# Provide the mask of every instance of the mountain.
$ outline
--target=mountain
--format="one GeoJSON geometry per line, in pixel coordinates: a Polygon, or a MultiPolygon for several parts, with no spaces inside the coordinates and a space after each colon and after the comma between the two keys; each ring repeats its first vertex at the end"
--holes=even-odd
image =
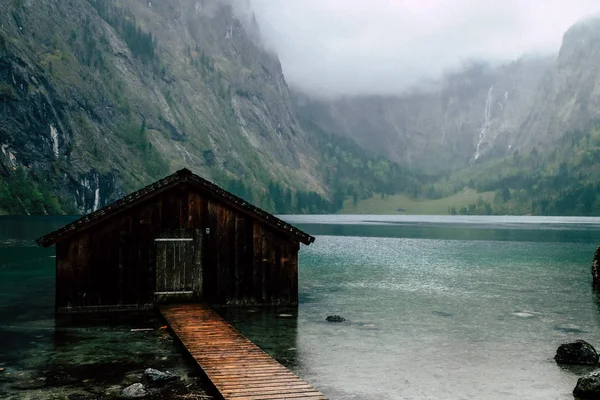
{"type": "Polygon", "coordinates": [[[398,96],[363,96],[330,100],[312,99],[300,93],[294,93],[294,106],[298,115],[311,121],[325,131],[352,138],[366,148],[383,154],[396,162],[432,173],[463,167],[476,161],[486,154],[505,155],[518,145],[522,127],[537,104],[537,95],[544,78],[553,65],[553,57],[525,57],[510,64],[494,67],[484,64],[474,64],[463,70],[446,74],[443,79],[435,84],[435,89],[422,90],[398,96]]]}
{"type": "Polygon", "coordinates": [[[325,131],[352,138],[365,147],[380,153],[401,164],[435,173],[449,169],[456,170],[481,161],[482,157],[502,157],[517,151],[528,153],[534,148],[547,149],[558,144],[561,138],[569,132],[588,129],[600,114],[600,88],[598,63],[600,59],[600,19],[592,18],[579,22],[566,32],[559,53],[551,56],[527,56],[506,65],[493,66],[483,63],[475,63],[463,69],[446,74],[440,81],[427,85],[428,89],[423,89],[396,96],[359,96],[333,99],[314,99],[299,92],[293,93],[294,109],[300,117],[310,120],[325,131]]]}
{"type": "Polygon", "coordinates": [[[518,138],[522,145],[547,147],[556,144],[565,134],[580,130],[586,130],[597,121],[600,116],[600,70],[598,66],[600,59],[600,18],[596,17],[581,21],[572,27],[564,34],[561,48],[551,67],[545,74],[539,86],[533,103],[535,106],[531,109],[518,138]]]}
{"type": "Polygon", "coordinates": [[[180,0],[150,2],[135,0],[47,0],[38,2],[10,0],[0,2],[0,13],[6,17],[0,27],[0,161],[3,181],[0,190],[4,208],[12,212],[82,213],[95,210],[131,191],[184,166],[221,184],[237,181],[246,191],[266,191],[267,183],[272,180],[297,190],[325,194],[326,190],[315,166],[317,154],[292,112],[290,94],[277,57],[263,49],[257,39],[260,33],[251,14],[240,13],[227,2],[180,0]]]}
{"type": "Polygon", "coordinates": [[[456,204],[456,209],[503,213],[594,213],[600,209],[597,163],[600,158],[600,93],[597,66],[600,59],[600,19],[581,21],[565,33],[559,54],[552,56],[528,56],[502,66],[476,62],[444,75],[440,80],[397,96],[360,96],[321,100],[288,88],[278,57],[262,46],[260,29],[247,2],[228,0],[176,0],[153,2],[146,0],[9,0],[0,2],[0,11],[5,17],[0,28],[0,213],[57,214],[90,212],[184,166],[272,212],[335,212],[350,200],[354,205],[373,197],[401,194],[417,201],[479,191],[489,193],[476,204],[456,204]]]}
{"type": "MultiPolygon", "coordinates": [[[[294,110],[301,120],[309,120],[321,129],[346,138],[352,138],[362,146],[385,156],[412,171],[418,170],[436,176],[434,182],[417,187],[413,193],[413,199],[439,199],[475,189],[484,196],[467,204],[454,204],[447,208],[473,213],[580,215],[600,215],[600,171],[597,167],[600,157],[600,18],[596,17],[578,22],[565,33],[559,53],[553,56],[527,56],[509,64],[496,66],[480,63],[446,74],[441,80],[422,89],[396,96],[362,96],[334,99],[314,99],[296,91],[293,95],[294,110]],[[492,204],[484,204],[490,192],[496,192],[492,204]]],[[[406,202],[402,197],[397,204],[387,204],[386,209],[403,209],[406,202]]],[[[374,200],[362,208],[371,212],[382,201],[374,200]]],[[[359,207],[347,211],[361,212],[359,207]]]]}

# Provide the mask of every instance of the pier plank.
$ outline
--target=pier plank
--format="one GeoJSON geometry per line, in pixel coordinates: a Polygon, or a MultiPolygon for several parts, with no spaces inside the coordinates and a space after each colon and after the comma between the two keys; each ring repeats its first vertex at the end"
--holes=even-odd
{"type": "Polygon", "coordinates": [[[279,399],[322,400],[327,399],[324,395],[264,352],[209,308],[200,304],[184,304],[180,305],[160,305],[159,309],[174,333],[207,376],[224,400],[260,400],[279,399]]]}

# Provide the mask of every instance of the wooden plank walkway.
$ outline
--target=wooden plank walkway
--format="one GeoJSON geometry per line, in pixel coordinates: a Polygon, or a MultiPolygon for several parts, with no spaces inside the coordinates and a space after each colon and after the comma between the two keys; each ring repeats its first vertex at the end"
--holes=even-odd
{"type": "Polygon", "coordinates": [[[159,306],[160,311],[178,338],[212,382],[224,399],[244,400],[275,399],[298,399],[303,400],[326,399],[326,397],[264,352],[209,308],[199,304],[187,304],[183,305],[169,305],[159,306]]]}

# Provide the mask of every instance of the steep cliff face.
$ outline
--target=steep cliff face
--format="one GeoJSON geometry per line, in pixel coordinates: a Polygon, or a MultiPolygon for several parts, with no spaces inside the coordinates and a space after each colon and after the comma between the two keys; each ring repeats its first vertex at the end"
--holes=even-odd
{"type": "Polygon", "coordinates": [[[592,18],[578,23],[568,30],[563,37],[563,42],[555,62],[545,75],[539,86],[532,109],[522,127],[518,140],[522,145],[530,148],[551,146],[557,143],[559,139],[570,132],[589,129],[591,124],[600,119],[600,70],[599,66],[600,56],[600,18],[592,18]]]}
{"type": "Polygon", "coordinates": [[[225,2],[174,0],[168,2],[91,0],[61,0],[31,1],[9,0],[0,3],[0,13],[6,17],[0,27],[0,162],[4,184],[15,172],[24,170],[37,186],[61,195],[63,211],[88,212],[107,204],[131,190],[184,166],[218,182],[233,177],[241,178],[249,185],[258,187],[275,178],[289,186],[319,191],[324,190],[313,165],[314,152],[292,114],[290,96],[278,59],[257,44],[258,28],[250,15],[239,15],[225,2]]]}
{"type": "Polygon", "coordinates": [[[384,154],[395,161],[430,172],[460,167],[475,162],[487,154],[505,155],[515,146],[524,122],[535,105],[537,89],[540,83],[552,64],[552,58],[539,57],[521,59],[503,67],[475,65],[463,71],[446,75],[438,85],[438,89],[390,97],[360,97],[331,100],[314,100],[300,94],[295,95],[295,109],[299,115],[312,121],[327,131],[350,137],[370,149],[384,154]]]}

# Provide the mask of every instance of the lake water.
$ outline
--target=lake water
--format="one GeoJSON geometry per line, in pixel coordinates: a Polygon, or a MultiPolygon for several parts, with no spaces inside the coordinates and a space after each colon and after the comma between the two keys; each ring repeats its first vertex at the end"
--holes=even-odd
{"type": "Polygon", "coordinates": [[[0,399],[17,400],[73,400],[116,399],[124,387],[140,381],[145,367],[173,371],[183,379],[163,390],[151,392],[149,399],[184,399],[193,400],[205,398],[205,385],[191,363],[182,356],[181,349],[170,334],[161,328],[162,322],[153,315],[121,316],[80,320],[54,319],[54,279],[55,269],[54,248],[46,249],[37,246],[34,239],[62,226],[75,218],[69,217],[0,217],[0,399]]]}
{"type": "MultiPolygon", "coordinates": [[[[249,338],[333,399],[569,399],[578,377],[591,369],[559,367],[552,359],[559,344],[582,338],[600,347],[600,301],[591,284],[590,263],[600,237],[599,218],[379,216],[283,216],[285,220],[316,236],[316,242],[301,249],[299,270],[300,304],[297,310],[272,309],[221,310],[222,314],[249,338]],[[343,315],[349,322],[328,324],[324,319],[331,314],[343,315]]],[[[32,239],[64,224],[70,219],[42,218],[4,218],[0,220],[0,369],[0,398],[42,398],[40,393],[77,393],[90,396],[136,380],[143,365],[174,369],[202,390],[191,367],[184,363],[172,338],[158,328],[160,323],[153,319],[76,326],[56,324],[53,316],[54,262],[52,249],[36,248],[32,239]],[[71,377],[71,385],[51,381],[55,375],[71,377]],[[93,372],[94,365],[104,371],[116,371],[106,379],[93,372]],[[131,332],[131,328],[150,326],[154,331],[131,332]],[[75,365],[91,366],[81,372],[75,365]]]]}
{"type": "MultiPolygon", "coordinates": [[[[334,399],[570,399],[578,377],[590,369],[558,367],[553,359],[558,344],[582,338],[600,347],[600,302],[591,284],[590,263],[600,237],[600,218],[371,216],[291,216],[283,218],[316,236],[316,242],[300,251],[300,302],[293,348],[296,371],[334,399]],[[326,315],[340,314],[351,322],[338,324],[325,322],[326,315]]],[[[264,346],[273,346],[274,318],[238,315],[236,327],[264,346]]],[[[278,352],[285,361],[286,350],[282,348],[278,352]]]]}

